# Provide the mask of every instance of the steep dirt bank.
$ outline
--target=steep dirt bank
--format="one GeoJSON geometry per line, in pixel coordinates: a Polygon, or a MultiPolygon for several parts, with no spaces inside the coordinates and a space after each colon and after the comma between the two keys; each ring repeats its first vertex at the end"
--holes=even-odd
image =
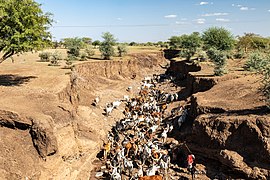
{"type": "MultiPolygon", "coordinates": [[[[0,133],[1,137],[0,142],[0,151],[3,152],[0,156],[1,161],[0,166],[0,179],[23,179],[27,178],[34,179],[88,179],[92,161],[100,149],[107,131],[117,118],[122,115],[120,110],[114,111],[111,117],[106,117],[102,114],[105,103],[121,99],[124,94],[132,95],[135,89],[129,93],[125,91],[128,86],[135,86],[143,76],[157,72],[163,72],[158,64],[166,63],[161,53],[152,53],[148,55],[134,55],[130,56],[129,60],[121,61],[113,61],[87,62],[76,66],[70,76],[70,80],[67,79],[67,75],[53,77],[53,72],[51,80],[47,76],[36,73],[28,72],[28,65],[21,74],[27,73],[27,83],[22,82],[22,85],[0,86],[2,98],[0,101],[1,105],[0,118],[0,133]],[[96,107],[91,106],[92,101],[97,95],[101,98],[100,104],[96,107]]],[[[18,74],[19,79],[25,80],[22,75],[18,74]]]]}
{"type": "MultiPolygon", "coordinates": [[[[266,179],[270,179],[270,120],[269,111],[262,100],[262,96],[259,90],[259,77],[241,72],[237,72],[231,73],[223,77],[214,77],[208,72],[211,72],[211,67],[204,67],[198,72],[189,73],[187,69],[192,69],[189,64],[177,62],[187,67],[172,67],[168,70],[177,75],[180,69],[181,77],[188,77],[179,84],[185,87],[181,93],[185,94],[184,99],[190,97],[190,103],[189,120],[180,132],[176,132],[175,138],[181,141],[185,141],[193,152],[198,155],[198,161],[206,166],[207,170],[207,176],[212,178],[217,177],[220,179],[235,178],[266,179]]],[[[173,61],[172,65],[177,65],[173,61]]]]}

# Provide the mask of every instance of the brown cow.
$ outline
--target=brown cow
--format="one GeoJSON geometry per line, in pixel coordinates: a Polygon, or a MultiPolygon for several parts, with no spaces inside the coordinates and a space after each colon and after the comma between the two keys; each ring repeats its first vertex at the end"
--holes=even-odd
{"type": "Polygon", "coordinates": [[[162,176],[158,175],[153,175],[155,176],[144,176],[139,178],[139,180],[162,180],[162,176]]]}

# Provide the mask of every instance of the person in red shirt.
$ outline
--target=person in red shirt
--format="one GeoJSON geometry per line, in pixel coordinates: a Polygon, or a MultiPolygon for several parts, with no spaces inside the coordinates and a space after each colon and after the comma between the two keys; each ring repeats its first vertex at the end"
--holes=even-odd
{"type": "Polygon", "coordinates": [[[191,169],[193,162],[194,164],[195,156],[193,154],[189,154],[187,158],[187,168],[190,169],[191,169]]]}
{"type": "Polygon", "coordinates": [[[192,177],[193,180],[195,177],[195,170],[196,172],[195,167],[195,162],[194,162],[195,160],[195,156],[193,154],[189,154],[187,158],[187,168],[190,173],[191,171],[192,177]]]}

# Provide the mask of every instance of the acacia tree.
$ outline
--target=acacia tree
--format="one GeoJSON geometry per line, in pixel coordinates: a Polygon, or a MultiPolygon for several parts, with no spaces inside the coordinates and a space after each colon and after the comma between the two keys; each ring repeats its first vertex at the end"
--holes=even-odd
{"type": "Polygon", "coordinates": [[[104,32],[106,33],[103,33],[102,38],[104,39],[103,43],[102,41],[99,47],[100,52],[102,53],[102,57],[106,60],[107,60],[111,59],[111,55],[112,57],[115,53],[114,54],[114,49],[113,45],[114,46],[116,42],[116,38],[115,40],[114,35],[108,32],[104,32]]]}
{"type": "Polygon", "coordinates": [[[101,44],[102,43],[98,40],[96,40],[92,42],[92,44],[95,48],[101,44]]]}
{"type": "Polygon", "coordinates": [[[67,38],[63,39],[64,45],[68,50],[67,52],[68,56],[72,59],[77,59],[75,58],[79,57],[80,53],[80,49],[82,48],[84,44],[82,39],[77,37],[73,38],[67,38]]]}
{"type": "Polygon", "coordinates": [[[219,76],[223,75],[226,71],[225,65],[226,66],[227,61],[226,52],[231,50],[233,48],[235,40],[231,32],[221,27],[221,28],[216,27],[212,27],[203,32],[202,39],[204,43],[204,49],[206,50],[209,57],[215,64],[215,68],[214,71],[215,75],[219,75],[219,76]]]}
{"type": "Polygon", "coordinates": [[[204,48],[207,50],[212,48],[223,51],[228,51],[232,49],[234,45],[235,41],[233,36],[230,31],[229,31],[224,28],[220,27],[212,27],[203,32],[202,37],[202,39],[204,43],[204,48]]]}
{"type": "Polygon", "coordinates": [[[181,42],[182,41],[181,36],[172,36],[169,40],[169,45],[170,49],[171,49],[175,50],[180,48],[181,42]]]}
{"type": "Polygon", "coordinates": [[[51,34],[47,31],[52,22],[51,15],[50,13],[44,13],[41,9],[39,4],[33,0],[0,0],[0,52],[4,53],[0,59],[0,63],[1,63],[11,56],[24,52],[42,49],[50,44],[51,40],[51,34]]]}
{"type": "Polygon", "coordinates": [[[198,49],[199,48],[201,47],[201,38],[199,33],[197,32],[193,32],[192,34],[188,35],[184,35],[180,36],[180,46],[181,50],[180,55],[188,60],[190,60],[192,56],[194,56],[198,49]]]}
{"type": "Polygon", "coordinates": [[[265,50],[269,49],[270,45],[270,40],[267,38],[262,37],[259,35],[252,33],[245,33],[244,36],[238,37],[237,48],[239,50],[243,49],[246,53],[247,52],[250,50],[265,50]]]}

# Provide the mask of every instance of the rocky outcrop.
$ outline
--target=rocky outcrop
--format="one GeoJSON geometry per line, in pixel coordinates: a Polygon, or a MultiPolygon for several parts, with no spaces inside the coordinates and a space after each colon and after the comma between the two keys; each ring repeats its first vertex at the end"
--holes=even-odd
{"type": "Polygon", "coordinates": [[[54,123],[50,116],[48,116],[44,118],[34,119],[32,120],[33,124],[31,128],[30,132],[34,146],[35,146],[39,154],[42,158],[46,158],[48,156],[53,155],[57,152],[58,148],[57,141],[55,136],[53,132],[54,123]]]}
{"type": "Polygon", "coordinates": [[[31,120],[25,117],[20,117],[17,113],[9,111],[4,110],[0,110],[0,126],[8,127],[8,128],[24,130],[30,129],[30,128],[32,124],[31,120]]]}
{"type": "Polygon", "coordinates": [[[244,178],[253,179],[269,179],[269,175],[270,175],[268,171],[270,169],[264,169],[256,167],[251,167],[246,163],[244,158],[235,151],[231,151],[226,149],[225,150],[221,150],[219,155],[220,155],[218,159],[222,164],[227,166],[232,169],[238,173],[246,177],[244,178]]]}

